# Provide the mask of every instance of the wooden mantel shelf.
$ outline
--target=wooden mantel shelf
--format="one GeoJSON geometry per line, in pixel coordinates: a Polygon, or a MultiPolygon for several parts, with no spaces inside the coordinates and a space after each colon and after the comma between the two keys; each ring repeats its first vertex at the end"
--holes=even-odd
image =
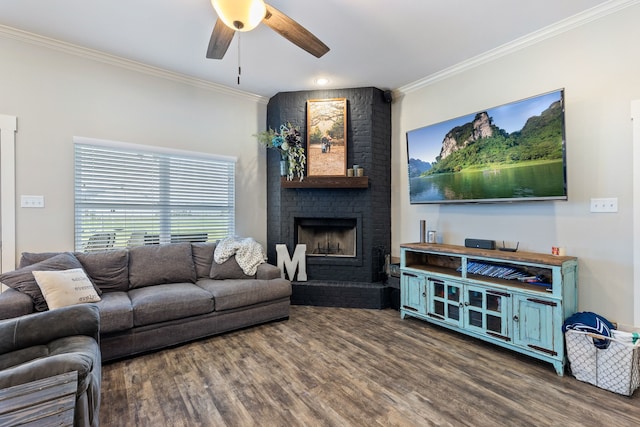
{"type": "Polygon", "coordinates": [[[297,177],[290,181],[283,177],[281,177],[281,188],[313,188],[358,189],[356,188],[364,189],[368,188],[369,180],[367,176],[359,177],[333,176],[306,176],[302,182],[297,177]]]}

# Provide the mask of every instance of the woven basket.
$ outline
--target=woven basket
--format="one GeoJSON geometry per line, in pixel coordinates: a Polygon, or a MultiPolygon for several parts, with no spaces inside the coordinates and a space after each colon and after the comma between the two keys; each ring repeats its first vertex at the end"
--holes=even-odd
{"type": "Polygon", "coordinates": [[[572,374],[579,380],[616,393],[629,396],[640,386],[640,342],[633,344],[594,334],[575,330],[567,330],[565,335],[567,354],[572,374]],[[593,343],[593,338],[608,340],[610,345],[605,349],[597,348],[593,343]]]}

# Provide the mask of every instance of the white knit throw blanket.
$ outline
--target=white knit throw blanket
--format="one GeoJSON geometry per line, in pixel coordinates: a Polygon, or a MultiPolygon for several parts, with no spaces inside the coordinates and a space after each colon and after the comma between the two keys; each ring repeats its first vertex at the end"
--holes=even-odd
{"type": "Polygon", "coordinates": [[[235,255],[236,261],[246,275],[250,276],[255,275],[258,265],[266,261],[266,256],[261,245],[252,238],[228,237],[219,242],[216,246],[214,253],[214,262],[221,264],[228,260],[231,256],[235,255]]]}

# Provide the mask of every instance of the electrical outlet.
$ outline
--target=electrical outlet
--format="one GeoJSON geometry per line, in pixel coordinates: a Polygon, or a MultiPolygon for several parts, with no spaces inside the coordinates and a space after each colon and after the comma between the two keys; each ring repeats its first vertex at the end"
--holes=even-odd
{"type": "Polygon", "coordinates": [[[26,208],[44,208],[44,196],[38,195],[21,195],[21,207],[26,208]]]}
{"type": "Polygon", "coordinates": [[[618,198],[592,198],[590,202],[590,212],[601,213],[611,213],[618,212],[618,198]]]}

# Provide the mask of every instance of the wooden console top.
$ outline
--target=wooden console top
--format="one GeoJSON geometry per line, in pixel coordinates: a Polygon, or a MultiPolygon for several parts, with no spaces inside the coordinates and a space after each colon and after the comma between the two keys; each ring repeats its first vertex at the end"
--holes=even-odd
{"type": "Polygon", "coordinates": [[[399,245],[400,247],[419,251],[445,252],[449,254],[456,254],[468,256],[477,256],[491,258],[498,258],[511,261],[535,263],[557,266],[561,266],[564,262],[577,259],[576,257],[566,256],[554,256],[556,255],[520,251],[514,252],[495,250],[472,248],[456,245],[426,243],[408,243],[399,245]]]}

